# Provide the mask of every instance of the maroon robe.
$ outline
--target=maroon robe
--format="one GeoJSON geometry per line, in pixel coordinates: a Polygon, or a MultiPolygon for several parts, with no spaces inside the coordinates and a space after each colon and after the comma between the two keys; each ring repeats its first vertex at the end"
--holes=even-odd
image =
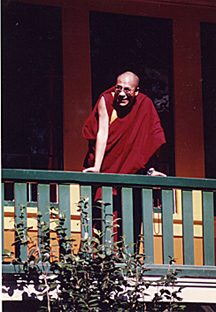
{"type": "MultiPolygon", "coordinates": [[[[166,142],[164,132],[161,126],[159,117],[151,100],[145,95],[139,92],[130,112],[122,118],[117,117],[109,126],[109,133],[103,163],[102,161],[101,172],[106,173],[110,173],[133,174],[142,170],[145,166],[153,154],[158,150],[160,146],[166,142]]],[[[89,149],[84,164],[84,168],[86,168],[94,166],[94,161],[95,145],[98,129],[98,104],[101,96],[104,96],[105,101],[108,114],[110,119],[113,111],[113,94],[114,88],[111,88],[103,93],[99,98],[94,109],[85,123],[83,129],[83,135],[89,142],[89,149]]]]}

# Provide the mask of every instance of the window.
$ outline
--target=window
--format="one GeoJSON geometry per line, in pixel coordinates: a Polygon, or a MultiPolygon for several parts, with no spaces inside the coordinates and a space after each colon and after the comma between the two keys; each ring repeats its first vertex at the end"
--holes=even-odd
{"type": "Polygon", "coordinates": [[[2,159],[3,167],[7,168],[54,169],[62,169],[62,53],[61,8],[28,4],[10,2],[2,6],[3,27],[2,40],[2,54],[3,58],[2,67],[2,131],[3,135],[2,146],[3,155],[2,159]]]}

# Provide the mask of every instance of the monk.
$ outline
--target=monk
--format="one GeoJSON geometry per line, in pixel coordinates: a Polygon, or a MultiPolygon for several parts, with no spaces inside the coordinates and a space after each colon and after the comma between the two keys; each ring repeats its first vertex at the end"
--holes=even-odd
{"type": "MultiPolygon", "coordinates": [[[[116,86],[104,92],[99,98],[94,109],[85,123],[83,129],[83,135],[89,142],[89,149],[85,159],[83,172],[94,172],[130,174],[140,173],[144,173],[146,165],[153,154],[166,142],[164,132],[161,126],[159,117],[152,102],[146,95],[139,92],[139,80],[138,76],[131,72],[127,71],[117,77],[116,86]]],[[[151,175],[167,176],[151,168],[148,172],[151,175]]]]}
{"type": "MultiPolygon", "coordinates": [[[[83,129],[83,135],[89,142],[89,149],[85,159],[83,172],[131,174],[140,173],[146,173],[146,165],[153,154],[166,142],[164,132],[161,126],[159,117],[151,100],[145,95],[139,92],[139,80],[138,76],[131,72],[127,71],[117,77],[116,86],[104,92],[99,98],[94,109],[85,123],[83,129]]],[[[134,189],[133,191],[136,202],[136,211],[134,211],[134,238],[136,242],[138,236],[142,217],[140,200],[141,196],[139,189],[134,189]]],[[[121,191],[117,188],[113,188],[113,195],[118,195],[113,197],[113,207],[116,212],[118,217],[121,217],[121,191]]],[[[93,219],[97,228],[102,228],[99,219],[101,218],[100,211],[97,209],[93,211],[93,219]]],[[[167,176],[164,174],[151,167],[146,174],[156,176],[167,176]]],[[[101,199],[101,188],[97,186],[94,192],[93,200],[101,199]]],[[[118,241],[121,236],[121,221],[118,221],[120,227],[118,231],[118,241]]]]}

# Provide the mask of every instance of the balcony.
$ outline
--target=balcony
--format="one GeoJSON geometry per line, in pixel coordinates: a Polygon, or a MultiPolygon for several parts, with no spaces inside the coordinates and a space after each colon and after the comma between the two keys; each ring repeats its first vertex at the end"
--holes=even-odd
{"type": "MultiPolygon", "coordinates": [[[[26,261],[28,257],[28,250],[27,246],[21,250],[16,250],[11,244],[14,240],[16,233],[12,230],[15,218],[19,214],[20,204],[24,204],[27,208],[25,213],[28,224],[34,227],[30,230],[34,235],[36,222],[33,218],[39,210],[42,214],[45,222],[49,221],[50,216],[47,212],[47,206],[57,207],[66,214],[67,219],[66,224],[68,236],[73,234],[78,243],[80,237],[84,235],[80,220],[80,216],[77,210],[77,204],[81,197],[88,196],[89,200],[89,215],[92,216],[93,204],[93,189],[96,185],[101,187],[103,201],[111,203],[107,208],[111,214],[117,208],[121,215],[121,235],[126,235],[126,243],[134,242],[135,233],[144,235],[144,245],[140,244],[140,249],[144,248],[145,256],[145,266],[151,269],[148,274],[150,277],[166,275],[169,265],[169,255],[177,260],[174,267],[181,270],[180,282],[184,284],[202,288],[202,294],[205,298],[204,287],[207,293],[213,291],[212,299],[200,299],[200,302],[209,302],[216,303],[215,287],[216,283],[215,248],[215,237],[216,221],[214,221],[214,215],[216,180],[210,179],[198,179],[167,177],[155,177],[136,175],[97,174],[91,173],[56,171],[6,169],[2,169],[2,249],[7,249],[15,253],[19,253],[21,260],[26,261]],[[113,188],[118,189],[118,196],[113,195],[113,188]],[[116,196],[118,200],[116,205],[116,196]]],[[[2,271],[4,275],[15,274],[15,266],[5,259],[2,266],[2,271]]],[[[89,235],[92,235],[92,223],[88,228],[89,235]]]]}

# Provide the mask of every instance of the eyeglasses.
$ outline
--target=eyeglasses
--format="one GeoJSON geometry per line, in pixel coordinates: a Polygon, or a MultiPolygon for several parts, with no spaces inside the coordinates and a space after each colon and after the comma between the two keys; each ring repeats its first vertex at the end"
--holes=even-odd
{"type": "Polygon", "coordinates": [[[117,94],[123,91],[125,94],[130,94],[133,90],[131,88],[127,87],[123,88],[122,86],[118,85],[116,86],[115,87],[115,91],[117,94]]]}

